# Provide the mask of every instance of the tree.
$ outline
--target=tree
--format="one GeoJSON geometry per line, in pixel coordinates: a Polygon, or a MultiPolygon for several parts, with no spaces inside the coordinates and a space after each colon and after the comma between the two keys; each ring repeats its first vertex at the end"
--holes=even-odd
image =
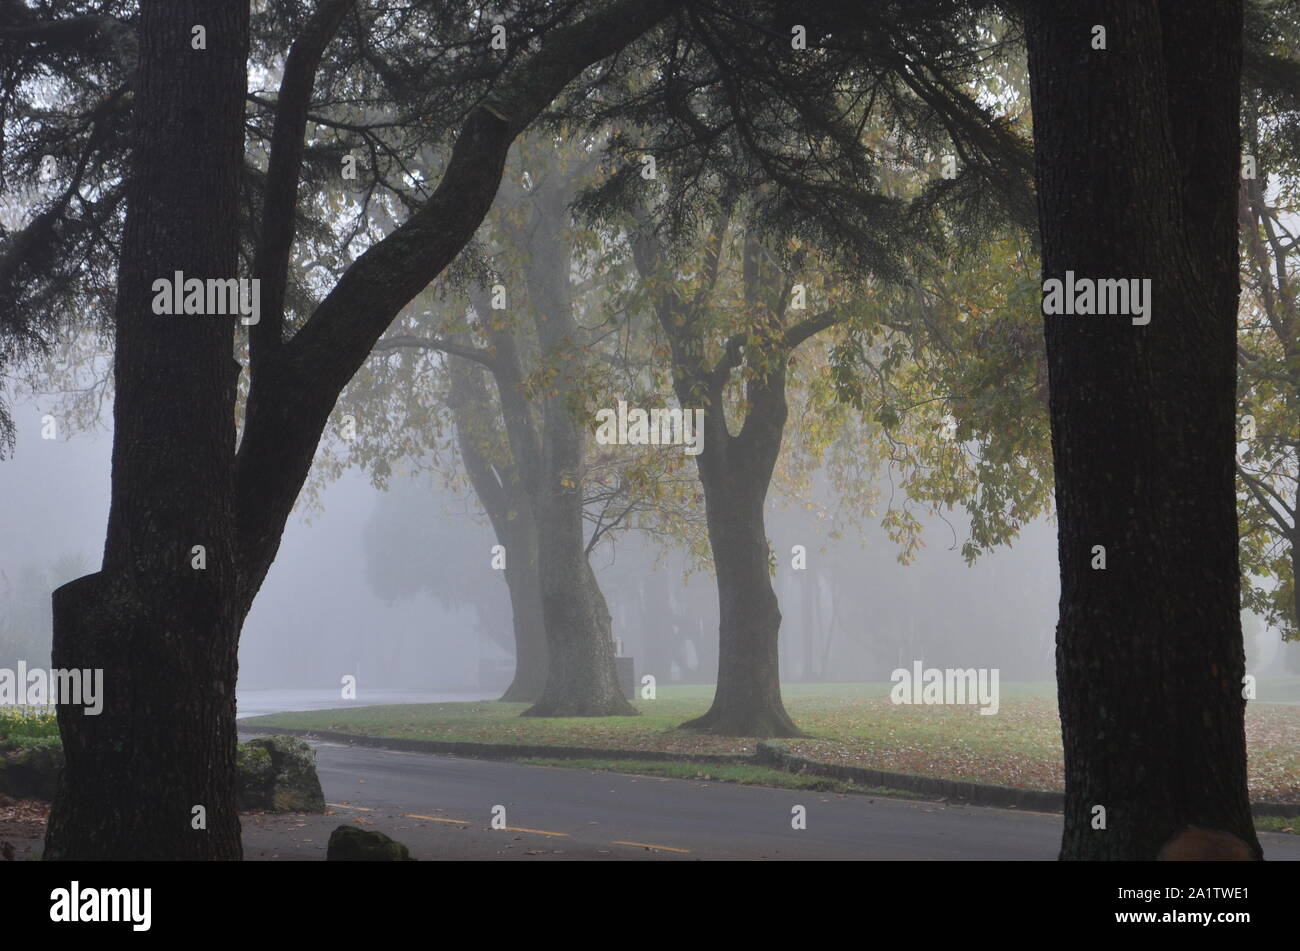
{"type": "Polygon", "coordinates": [[[102,667],[114,700],[97,719],[61,707],[60,727],[68,760],[47,838],[47,856],[57,858],[239,858],[241,851],[235,800],[234,691],[238,630],[276,554],[282,529],[306,476],[319,438],[339,393],[393,318],[469,241],[493,200],[511,141],[587,66],[631,43],[677,5],[667,0],[567,9],[553,18],[543,45],[494,72],[491,92],[466,112],[436,190],[399,228],[358,257],[291,338],[285,339],[285,299],[313,81],[325,47],[353,6],[353,0],[322,0],[302,25],[288,56],[278,98],[252,275],[261,281],[261,317],[250,333],[250,385],[242,433],[236,451],[234,318],[157,318],[150,313],[152,280],[179,270],[204,277],[236,274],[249,5],[211,0],[145,0],[141,8],[134,161],[118,286],[113,491],[103,569],[57,590],[54,596],[54,662],[61,667],[102,667]],[[206,50],[190,46],[195,24],[206,26],[206,50]],[[192,568],[195,544],[205,546],[206,568],[192,568]],[[196,829],[195,806],[206,809],[206,829],[196,829]]]}
{"type": "Polygon", "coordinates": [[[541,697],[549,676],[548,645],[540,569],[541,546],[533,505],[508,447],[490,455],[483,443],[497,420],[490,413],[493,404],[482,378],[482,367],[459,356],[449,359],[450,407],[455,417],[457,443],[461,459],[480,504],[487,513],[497,539],[505,550],[506,562],[503,571],[510,598],[516,664],[514,678],[500,699],[504,702],[537,702],[541,697]]]}
{"type": "Polygon", "coordinates": [[[135,141],[117,291],[115,428],[111,506],[102,570],[59,587],[54,596],[54,667],[104,669],[106,689],[118,698],[95,717],[69,706],[58,707],[65,762],[47,836],[46,858],[238,857],[241,849],[235,799],[234,683],[240,614],[231,596],[238,578],[235,526],[233,318],[159,319],[149,312],[154,278],[177,270],[203,276],[235,273],[238,249],[238,192],[249,32],[248,5],[182,0],[174,3],[146,2],[141,7],[135,141]],[[199,23],[208,31],[205,50],[191,48],[191,29],[199,23]],[[191,545],[207,551],[205,570],[190,570],[191,545]],[[206,811],[202,832],[190,831],[196,806],[206,811]]]}
{"type": "Polygon", "coordinates": [[[1242,3],[1211,0],[1148,4],[1091,0],[1066,7],[1029,4],[1026,13],[1044,279],[1064,279],[1068,270],[1088,279],[1150,279],[1149,324],[1136,326],[1125,316],[1045,316],[1062,590],[1057,640],[1059,699],[1067,771],[1062,859],[1148,859],[1206,837],[1189,827],[1221,833],[1229,845],[1203,857],[1260,857],[1247,797],[1234,467],[1237,282],[1236,239],[1242,3]]]}
{"type": "Polygon", "coordinates": [[[532,133],[516,144],[502,188],[476,242],[477,264],[487,272],[466,278],[467,288],[443,281],[422,308],[410,308],[376,347],[377,357],[349,389],[350,406],[362,396],[365,415],[386,414],[386,422],[368,427],[351,454],[382,463],[395,447],[430,446],[428,419],[441,364],[407,360],[413,349],[446,354],[447,403],[455,422],[460,461],[507,554],[506,574],[518,622],[549,632],[542,646],[550,655],[582,658],[549,677],[550,660],[532,661],[521,651],[514,685],[505,698],[538,701],[525,715],[624,715],[632,712],[616,686],[612,652],[612,618],[589,562],[593,548],[629,530],[642,529],[680,536],[690,526],[689,505],[679,490],[689,479],[674,478],[681,454],[645,453],[630,455],[592,443],[588,422],[613,390],[632,398],[654,363],[625,302],[626,271],[617,234],[605,226],[580,227],[568,209],[579,190],[595,176],[596,143],[558,131],[532,133]],[[543,623],[547,591],[568,612],[543,623]],[[482,384],[481,370],[490,373],[493,393],[482,384]],[[538,687],[525,698],[524,684],[538,687]]]}
{"type": "Polygon", "coordinates": [[[1250,6],[1247,19],[1247,87],[1243,96],[1244,150],[1239,206],[1243,284],[1238,349],[1241,453],[1238,460],[1243,602],[1290,640],[1300,635],[1300,589],[1296,585],[1299,533],[1295,504],[1300,483],[1300,332],[1296,317],[1300,301],[1297,291],[1296,237],[1291,226],[1300,174],[1300,128],[1298,104],[1300,67],[1291,56],[1300,28],[1291,5],[1250,6]]]}
{"type": "MultiPolygon", "coordinates": [[[[135,67],[136,51],[130,4],[112,0],[82,3],[59,19],[51,16],[50,4],[35,5],[18,0],[0,0],[0,186],[5,193],[0,212],[0,375],[47,349],[50,336],[67,324],[90,313],[104,326],[111,312],[114,264],[103,252],[105,232],[120,232],[124,192],[125,147],[129,114],[128,76],[135,67]]],[[[13,448],[14,428],[6,407],[0,401],[0,457],[13,448]]]]}
{"type": "Polygon", "coordinates": [[[787,418],[786,380],[791,353],[806,339],[846,319],[846,311],[836,305],[802,318],[790,314],[794,283],[765,248],[756,229],[745,229],[739,240],[741,310],[744,315],[720,347],[711,344],[720,329],[713,311],[731,222],[729,210],[722,210],[701,249],[702,257],[694,288],[678,287],[666,254],[645,223],[633,241],[635,259],[662,332],[668,340],[674,387],[683,414],[704,408],[703,442],[696,461],[704,494],[707,524],[720,605],[718,682],[713,703],[705,714],[682,725],[686,728],[739,736],[802,736],[785,710],[780,693],[778,643],[781,615],[770,577],[771,552],[764,525],[764,509],[787,418]],[[735,369],[745,366],[745,406],[738,432],[729,431],[724,393],[735,369]]]}

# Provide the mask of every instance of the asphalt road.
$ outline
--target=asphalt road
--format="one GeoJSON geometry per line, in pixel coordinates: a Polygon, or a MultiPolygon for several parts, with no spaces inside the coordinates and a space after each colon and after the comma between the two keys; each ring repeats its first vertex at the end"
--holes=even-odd
{"type": "MultiPolygon", "coordinates": [[[[318,771],[332,816],[244,816],[245,854],[248,859],[322,859],[331,830],[344,821],[382,831],[407,845],[416,859],[599,859],[606,860],[781,859],[1054,860],[1059,846],[1060,816],[976,807],[638,776],[589,770],[535,766],[317,743],[318,771]],[[792,829],[793,807],[804,806],[807,828],[792,829]],[[505,829],[492,829],[493,807],[503,805],[505,829]]],[[[1300,836],[1269,834],[1261,836],[1268,859],[1300,859],[1300,836]]]]}

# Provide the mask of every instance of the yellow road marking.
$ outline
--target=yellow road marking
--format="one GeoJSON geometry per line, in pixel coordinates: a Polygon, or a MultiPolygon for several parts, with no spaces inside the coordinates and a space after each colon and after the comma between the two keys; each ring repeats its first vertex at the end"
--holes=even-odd
{"type": "Polygon", "coordinates": [[[403,817],[410,818],[414,818],[423,820],[465,825],[470,823],[465,820],[461,820],[416,814],[403,814],[403,817]]]}
{"type": "Polygon", "coordinates": [[[556,837],[568,837],[570,834],[553,832],[523,827],[512,827],[506,826],[503,831],[515,831],[539,834],[556,837]]]}
{"type": "Polygon", "coordinates": [[[326,805],[336,808],[364,811],[373,811],[373,809],[366,807],[360,807],[335,803],[328,803],[327,801],[326,805]]]}
{"type": "Polygon", "coordinates": [[[679,853],[689,854],[690,850],[659,845],[628,841],[614,841],[612,844],[679,853]]]}

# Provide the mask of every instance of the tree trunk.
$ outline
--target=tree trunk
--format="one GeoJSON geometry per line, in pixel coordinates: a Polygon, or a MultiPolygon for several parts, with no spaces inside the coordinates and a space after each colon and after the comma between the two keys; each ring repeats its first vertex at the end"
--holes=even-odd
{"type": "Polygon", "coordinates": [[[116,303],[115,396],[111,502],[102,570],[58,588],[54,595],[54,667],[103,669],[104,708],[96,717],[64,704],[57,709],[66,762],[47,832],[46,859],[240,859],[242,852],[235,800],[235,690],[239,625],[233,508],[234,413],[237,366],[232,359],[235,317],[152,314],[152,281],[161,277],[230,278],[238,272],[238,184],[242,161],[249,4],[211,0],[146,0],[141,5],[133,155],[116,303]],[[191,29],[198,23],[207,29],[207,49],[191,49],[191,29]],[[191,546],[204,545],[206,568],[192,568],[191,546]]]}
{"type": "Polygon", "coordinates": [[[1139,4],[1116,0],[1090,0],[1068,5],[1027,5],[1027,24],[1044,278],[1151,279],[1150,324],[1134,326],[1128,316],[1045,316],[1061,577],[1057,657],[1066,787],[1062,859],[1150,860],[1159,854],[1196,858],[1260,857],[1247,797],[1235,483],[1235,367],[1238,276],[1236,216],[1242,11],[1240,0],[1200,0],[1139,4]],[[1094,24],[1106,27],[1108,50],[1091,49],[1094,24]],[[1095,546],[1105,546],[1106,568],[1094,568],[1095,546]]]}
{"type": "Polygon", "coordinates": [[[769,572],[769,547],[765,533],[763,504],[768,483],[737,472],[731,486],[710,484],[701,466],[709,534],[717,581],[720,611],[718,677],[713,703],[707,713],[681,726],[729,736],[786,737],[803,736],[784,709],[780,688],[778,638],[782,617],[769,572]],[[750,483],[742,491],[736,483],[743,480],[750,483]]]}
{"type": "MultiPolygon", "coordinates": [[[[548,547],[541,555],[542,599],[548,637],[549,667],[545,689],[537,703],[522,715],[539,717],[636,715],[638,711],[627,701],[617,680],[610,612],[581,544],[576,547],[566,540],[548,547]]],[[[563,512],[547,512],[550,527],[542,529],[541,538],[555,540],[564,534],[555,521],[566,520],[563,512]]]]}
{"type": "Polygon", "coordinates": [[[584,343],[572,308],[572,256],[567,235],[570,220],[568,207],[576,187],[556,168],[551,168],[537,188],[531,218],[536,228],[523,231],[519,247],[526,247],[525,272],[531,317],[536,328],[542,361],[559,372],[541,398],[543,435],[538,476],[532,487],[540,550],[542,603],[548,642],[549,670],[542,698],[524,714],[530,716],[605,716],[638,714],[618,685],[610,613],[585,549],[583,515],[583,476],[586,433],[575,417],[573,385],[584,343]]]}
{"type": "Polygon", "coordinates": [[[516,653],[515,674],[509,687],[499,699],[503,702],[533,703],[540,699],[546,682],[548,669],[548,654],[540,580],[539,545],[536,525],[529,507],[524,503],[515,508],[517,522],[501,540],[507,551],[505,575],[511,603],[516,653]]]}
{"type": "Polygon", "coordinates": [[[1300,630],[1300,549],[1300,532],[1298,532],[1287,541],[1290,547],[1290,559],[1292,571],[1292,580],[1293,612],[1294,622],[1297,626],[1297,630],[1300,630]]]}
{"type": "Polygon", "coordinates": [[[559,395],[544,396],[545,439],[539,491],[533,496],[538,532],[541,600],[548,647],[548,673],[542,696],[524,716],[597,716],[636,715],[637,711],[624,696],[617,681],[610,613],[589,561],[584,542],[581,468],[584,433],[579,429],[559,395]]]}
{"type": "MultiPolygon", "coordinates": [[[[491,448],[497,437],[498,423],[487,410],[492,404],[479,367],[464,358],[449,357],[450,404],[455,420],[458,446],[471,483],[506,554],[504,574],[511,604],[516,663],[514,678],[500,700],[504,702],[535,702],[541,695],[547,676],[547,656],[539,571],[537,525],[521,471],[527,467],[513,460],[508,464],[493,465],[491,448]]],[[[486,301],[480,300],[478,306],[487,309],[486,301]]]]}

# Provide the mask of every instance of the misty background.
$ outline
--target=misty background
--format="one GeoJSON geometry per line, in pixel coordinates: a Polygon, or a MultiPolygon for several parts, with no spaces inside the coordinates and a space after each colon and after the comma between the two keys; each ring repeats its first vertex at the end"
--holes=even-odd
{"type": "MultiPolygon", "coordinates": [[[[286,529],[280,553],[246,623],[240,647],[239,692],[301,690],[303,705],[326,706],[346,673],[358,677],[357,703],[366,703],[368,691],[418,691],[494,698],[508,684],[513,668],[511,617],[504,577],[490,567],[493,534],[470,492],[452,493],[436,475],[394,476],[385,492],[355,467],[321,491],[319,512],[300,506],[286,529]]],[[[943,519],[917,512],[925,526],[925,546],[911,565],[898,564],[896,547],[870,518],[834,540],[826,523],[773,491],[768,506],[768,527],[777,566],[774,581],[782,608],[781,667],[783,681],[885,681],[892,670],[921,659],[927,667],[999,667],[1003,680],[1051,681],[1054,677],[1053,637],[1059,588],[1054,524],[1040,518],[1026,526],[1019,539],[966,566],[959,548],[967,528],[959,510],[943,519]],[[807,570],[791,569],[793,545],[807,550],[807,570]]],[[[4,532],[0,542],[0,666],[49,664],[49,592],[60,583],[98,568],[108,510],[112,412],[96,430],[68,433],[62,420],[57,439],[41,439],[41,417],[56,410],[53,398],[13,402],[18,431],[17,453],[0,466],[4,532]]],[[[636,676],[652,673],[660,683],[712,683],[716,674],[717,598],[712,576],[682,555],[634,531],[594,549],[591,560],[611,610],[616,638],[636,663],[636,676]]],[[[1282,673],[1295,649],[1248,614],[1244,619],[1249,670],[1262,679],[1282,673]]]]}

